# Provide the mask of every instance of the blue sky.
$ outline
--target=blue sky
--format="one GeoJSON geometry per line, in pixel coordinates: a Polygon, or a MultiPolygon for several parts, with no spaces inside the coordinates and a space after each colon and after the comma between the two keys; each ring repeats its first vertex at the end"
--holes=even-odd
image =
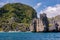
{"type": "Polygon", "coordinates": [[[17,3],[15,2],[26,4],[32,6],[37,12],[38,18],[39,16],[39,14],[45,12],[46,13],[48,17],[53,17],[57,15],[58,12],[58,16],[60,13],[59,14],[60,6],[60,0],[0,0],[0,7],[6,4],[7,3],[17,3]],[[55,12],[56,10],[57,12],[55,12]],[[59,11],[57,11],[57,10],[58,10],[59,11]],[[55,14],[54,15],[54,13],[55,13],[55,14]]]}

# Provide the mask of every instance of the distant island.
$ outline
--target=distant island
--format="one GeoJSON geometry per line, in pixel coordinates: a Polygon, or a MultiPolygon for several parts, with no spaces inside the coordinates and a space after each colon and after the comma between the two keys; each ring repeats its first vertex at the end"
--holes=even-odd
{"type": "Polygon", "coordinates": [[[28,32],[26,31],[34,32],[60,32],[59,21],[60,23],[59,19],[58,21],[59,17],[57,16],[54,18],[48,18],[46,14],[47,13],[44,13],[40,14],[40,18],[37,18],[37,12],[31,7],[27,5],[19,3],[9,3],[0,8],[0,32],[3,32],[1,31],[6,32],[14,32],[12,31],[19,32],[28,32]],[[58,18],[58,19],[57,19],[57,18],[58,18]]]}

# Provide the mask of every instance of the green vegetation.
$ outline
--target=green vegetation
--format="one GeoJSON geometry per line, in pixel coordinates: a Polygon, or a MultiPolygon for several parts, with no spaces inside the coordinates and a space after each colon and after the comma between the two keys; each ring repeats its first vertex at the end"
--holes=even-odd
{"type": "Polygon", "coordinates": [[[19,3],[13,3],[11,4],[9,3],[5,5],[1,8],[0,9],[0,30],[8,31],[11,30],[18,30],[16,29],[26,31],[26,28],[29,27],[29,23],[30,24],[32,19],[35,18],[37,18],[37,14],[35,10],[31,7],[27,5],[19,3]]]}
{"type": "Polygon", "coordinates": [[[53,25],[54,24],[49,24],[49,27],[52,27],[53,25]]]}

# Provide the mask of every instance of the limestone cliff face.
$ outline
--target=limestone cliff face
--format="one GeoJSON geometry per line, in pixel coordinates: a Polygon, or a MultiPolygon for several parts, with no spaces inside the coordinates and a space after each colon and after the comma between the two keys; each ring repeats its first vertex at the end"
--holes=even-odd
{"type": "Polygon", "coordinates": [[[55,25],[54,20],[57,24],[58,22],[59,27],[58,25],[58,29],[60,32],[60,15],[58,15],[54,17],[49,19],[50,26],[49,29],[52,30],[56,30],[55,26],[53,25],[55,25]]]}
{"type": "Polygon", "coordinates": [[[30,24],[30,31],[40,32],[44,31],[44,26],[42,22],[42,20],[38,19],[35,18],[35,20],[34,18],[32,24],[30,24]]]}

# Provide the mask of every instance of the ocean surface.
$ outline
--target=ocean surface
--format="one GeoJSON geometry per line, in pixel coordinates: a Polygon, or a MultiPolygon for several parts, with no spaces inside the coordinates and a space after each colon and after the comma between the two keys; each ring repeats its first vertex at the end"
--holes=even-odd
{"type": "Polygon", "coordinates": [[[0,40],[60,40],[60,33],[37,33],[25,32],[0,32],[0,40]]]}

